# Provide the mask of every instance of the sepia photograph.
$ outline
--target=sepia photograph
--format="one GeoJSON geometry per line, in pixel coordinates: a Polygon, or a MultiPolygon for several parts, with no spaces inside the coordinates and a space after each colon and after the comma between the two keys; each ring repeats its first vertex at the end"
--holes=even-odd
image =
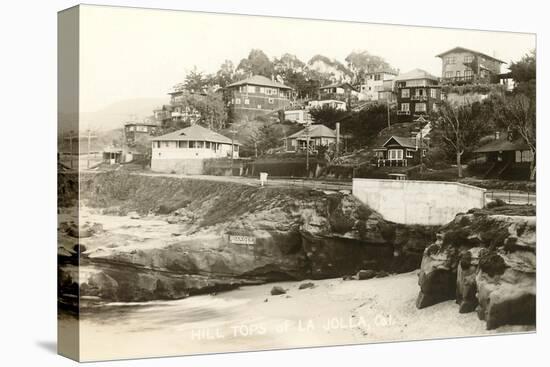
{"type": "Polygon", "coordinates": [[[79,5],[58,12],[57,250],[58,353],[79,362],[391,342],[537,332],[536,244],[537,174],[536,111],[537,46],[535,33],[448,28],[93,5],[79,5]]]}

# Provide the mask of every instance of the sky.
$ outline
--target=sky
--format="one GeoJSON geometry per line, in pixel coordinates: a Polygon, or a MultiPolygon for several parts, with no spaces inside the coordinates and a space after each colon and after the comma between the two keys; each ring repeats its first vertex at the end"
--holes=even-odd
{"type": "Polygon", "coordinates": [[[345,58],[352,50],[364,50],[384,58],[403,73],[415,68],[421,68],[437,76],[441,75],[441,59],[435,55],[457,46],[473,49],[498,58],[506,62],[517,61],[526,53],[535,48],[536,39],[534,34],[374,24],[237,15],[85,5],[81,7],[80,32],[80,111],[93,112],[122,100],[141,98],[164,98],[173,85],[183,81],[187,72],[194,68],[207,73],[216,72],[225,59],[231,60],[236,65],[254,48],[262,49],[271,59],[290,52],[306,63],[314,55],[321,54],[345,63],[345,58]]]}

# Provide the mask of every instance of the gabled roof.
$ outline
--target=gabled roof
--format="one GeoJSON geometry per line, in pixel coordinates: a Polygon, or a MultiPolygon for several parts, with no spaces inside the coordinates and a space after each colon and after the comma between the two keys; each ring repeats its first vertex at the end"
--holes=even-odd
{"type": "Polygon", "coordinates": [[[390,142],[393,140],[399,145],[403,147],[408,148],[416,149],[417,147],[416,140],[413,138],[402,137],[396,136],[391,136],[383,145],[384,147],[390,142]]]}
{"type": "Polygon", "coordinates": [[[416,79],[428,79],[436,81],[438,81],[438,78],[436,77],[424,70],[416,68],[406,73],[400,74],[395,78],[395,81],[418,80],[416,79]]]}
{"type": "Polygon", "coordinates": [[[507,64],[505,62],[501,60],[481,52],[469,49],[462,47],[456,47],[454,48],[449,50],[435,56],[441,58],[446,55],[450,53],[457,52],[469,52],[474,54],[483,56],[484,57],[498,62],[503,64],[507,64]]]}
{"type": "Polygon", "coordinates": [[[251,85],[264,86],[276,88],[287,89],[293,89],[290,87],[272,80],[264,76],[258,75],[253,76],[234,83],[227,85],[226,89],[227,88],[244,85],[251,85]]]}
{"type": "MultiPolygon", "coordinates": [[[[154,137],[150,140],[155,141],[205,141],[228,144],[231,144],[231,139],[227,137],[206,128],[199,125],[192,125],[192,126],[169,133],[161,136],[154,137]]],[[[237,145],[241,145],[236,141],[232,142],[237,145]]]]}
{"type": "Polygon", "coordinates": [[[530,149],[528,145],[521,139],[517,139],[513,141],[511,141],[505,138],[500,138],[502,139],[497,139],[490,142],[475,150],[474,149],[474,153],[484,153],[505,151],[528,150],[530,149]]]}
{"type": "MultiPolygon", "coordinates": [[[[329,128],[324,125],[311,125],[309,128],[309,134],[308,134],[310,138],[327,137],[329,137],[336,138],[336,134],[335,131],[329,128]]],[[[289,136],[288,138],[300,138],[306,135],[306,132],[307,128],[305,128],[289,136]]]]}
{"type": "Polygon", "coordinates": [[[328,85],[322,86],[318,89],[335,88],[342,87],[346,87],[346,86],[353,90],[357,91],[357,89],[347,82],[337,82],[328,85]]]}

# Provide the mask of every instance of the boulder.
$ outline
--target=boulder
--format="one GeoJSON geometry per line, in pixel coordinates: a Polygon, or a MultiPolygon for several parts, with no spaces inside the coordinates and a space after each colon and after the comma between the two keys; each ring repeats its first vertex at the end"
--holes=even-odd
{"type": "Polygon", "coordinates": [[[311,282],[305,282],[307,283],[303,283],[299,285],[298,289],[301,290],[309,288],[314,288],[315,286],[315,284],[311,282]]]}
{"type": "Polygon", "coordinates": [[[286,294],[286,290],[280,286],[274,286],[271,290],[271,295],[279,295],[286,294]]]}
{"type": "Polygon", "coordinates": [[[476,278],[476,282],[478,291],[477,296],[479,302],[478,317],[486,322],[486,326],[488,330],[507,324],[534,324],[536,320],[536,260],[534,254],[529,251],[508,253],[500,252],[484,254],[480,260],[480,268],[476,278]]]}
{"type": "Polygon", "coordinates": [[[417,308],[421,309],[443,301],[449,300],[455,298],[456,280],[456,260],[455,249],[451,247],[444,247],[439,243],[436,242],[425,249],[420,270],[418,283],[420,287],[420,291],[416,303],[417,308]]]}
{"type": "Polygon", "coordinates": [[[370,279],[375,277],[377,276],[377,272],[374,270],[368,269],[370,270],[360,270],[357,274],[357,279],[362,280],[370,279]]]}

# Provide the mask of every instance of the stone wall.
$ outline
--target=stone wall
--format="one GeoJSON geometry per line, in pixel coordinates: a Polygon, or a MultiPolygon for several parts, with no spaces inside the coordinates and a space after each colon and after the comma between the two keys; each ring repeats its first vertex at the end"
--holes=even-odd
{"type": "Polygon", "coordinates": [[[372,179],[353,179],[353,194],[362,202],[378,212],[388,221],[404,224],[441,225],[450,222],[458,213],[465,212],[473,208],[482,208],[485,203],[485,190],[477,187],[453,182],[420,181],[406,180],[402,181],[396,180],[372,179]]]}

